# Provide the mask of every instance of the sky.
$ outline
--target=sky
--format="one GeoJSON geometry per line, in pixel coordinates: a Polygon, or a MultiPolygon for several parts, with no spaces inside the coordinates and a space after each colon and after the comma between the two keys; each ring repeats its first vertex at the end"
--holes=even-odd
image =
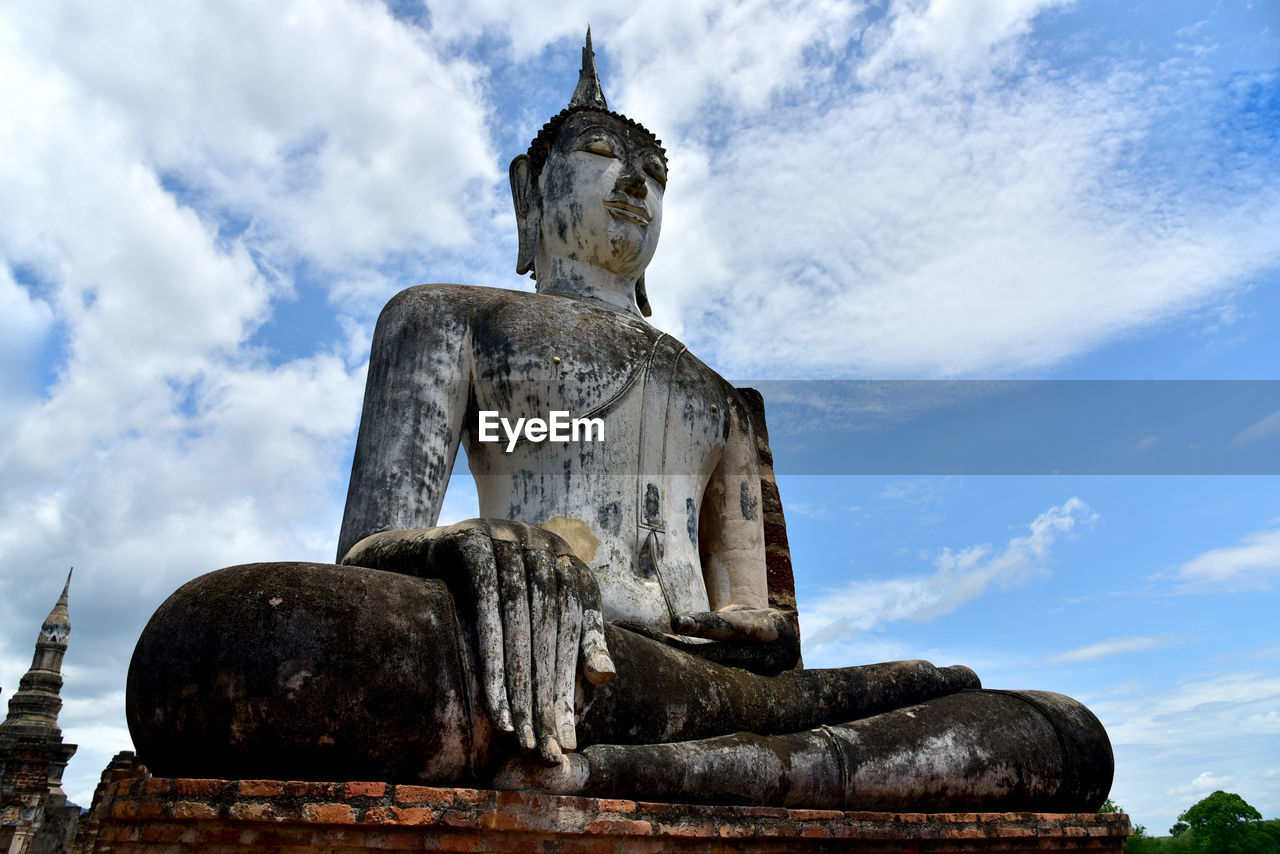
{"type": "MultiPolygon", "coordinates": [[[[129,3],[48,0],[0,6],[0,680],[6,702],[28,665],[39,626],[75,565],[61,728],[79,750],[65,776],[68,795],[85,806],[108,758],[131,743],[124,722],[124,677],[134,641],[153,609],[184,581],[221,566],[259,560],[332,560],[350,466],[372,327],[381,306],[402,287],[431,281],[532,289],[514,273],[516,240],[505,166],[571,95],[588,20],[609,104],[653,129],[671,157],[661,245],[646,277],[654,322],[731,380],[1206,381],[1280,380],[1280,5],[1258,2],[1007,0],[528,2],[439,0],[129,3]]],[[[807,667],[918,657],[975,667],[988,687],[1053,689],[1086,701],[1109,729],[1118,763],[1112,797],[1154,833],[1215,788],[1237,792],[1269,818],[1280,817],[1280,480],[1274,468],[1139,475],[1109,464],[1077,473],[996,474],[991,467],[816,474],[780,442],[778,466],[797,578],[807,667]]],[[[1273,442],[1280,433],[1279,402],[1236,435],[1273,442]]],[[[456,476],[443,518],[474,515],[474,489],[456,476]]],[[[1166,422],[1210,406],[1193,394],[1166,422]]],[[[1132,437],[1139,452],[1160,444],[1160,430],[1132,437]]],[[[1019,437],[1033,445],[1044,427],[1033,419],[1019,437]]]]}

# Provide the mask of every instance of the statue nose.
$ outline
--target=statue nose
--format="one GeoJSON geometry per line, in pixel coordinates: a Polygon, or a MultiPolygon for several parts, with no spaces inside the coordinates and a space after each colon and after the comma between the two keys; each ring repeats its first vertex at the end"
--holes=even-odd
{"type": "Polygon", "coordinates": [[[643,198],[647,196],[647,183],[643,175],[639,170],[631,169],[620,176],[617,182],[617,188],[623,190],[627,195],[638,198],[643,198]]]}

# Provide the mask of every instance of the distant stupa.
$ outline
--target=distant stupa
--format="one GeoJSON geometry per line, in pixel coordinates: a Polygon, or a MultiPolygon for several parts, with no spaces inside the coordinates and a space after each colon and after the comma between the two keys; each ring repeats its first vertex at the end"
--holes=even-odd
{"type": "Polygon", "coordinates": [[[41,850],[64,850],[59,842],[74,834],[80,808],[68,804],[62,785],[62,774],[78,746],[64,743],[57,719],[62,705],[60,695],[63,679],[60,670],[67,648],[70,629],[68,598],[71,576],[70,572],[61,596],[41,626],[31,667],[21,679],[17,690],[10,699],[7,718],[0,725],[0,851],[21,854],[35,850],[38,836],[41,850]]]}

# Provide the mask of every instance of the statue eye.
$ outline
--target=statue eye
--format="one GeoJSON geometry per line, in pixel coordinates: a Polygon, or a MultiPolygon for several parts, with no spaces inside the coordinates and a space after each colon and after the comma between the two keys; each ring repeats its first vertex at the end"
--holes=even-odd
{"type": "Polygon", "coordinates": [[[590,153],[602,156],[614,158],[618,157],[614,143],[609,139],[602,137],[591,137],[579,144],[578,149],[590,153]]]}
{"type": "Polygon", "coordinates": [[[667,177],[666,169],[660,160],[650,160],[645,163],[643,168],[648,176],[665,188],[667,177]]]}

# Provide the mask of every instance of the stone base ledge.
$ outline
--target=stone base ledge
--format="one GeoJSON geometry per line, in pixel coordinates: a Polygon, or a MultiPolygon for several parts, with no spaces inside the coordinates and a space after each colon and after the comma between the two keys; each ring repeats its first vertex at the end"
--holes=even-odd
{"type": "Polygon", "coordinates": [[[96,854],[152,854],[256,852],[353,854],[372,851],[460,852],[660,852],[690,850],[702,852],[939,852],[1032,852],[1065,851],[1121,852],[1130,830],[1128,816],[1117,814],[983,813],[887,813],[659,803],[367,782],[334,783],[153,778],[119,780],[104,791],[95,848],[96,854]]]}

